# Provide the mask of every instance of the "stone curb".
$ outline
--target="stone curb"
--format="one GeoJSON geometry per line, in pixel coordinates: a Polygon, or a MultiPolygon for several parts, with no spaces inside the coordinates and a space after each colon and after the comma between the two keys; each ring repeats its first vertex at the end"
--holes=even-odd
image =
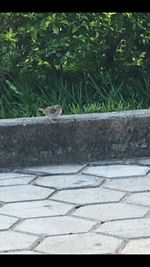
{"type": "Polygon", "coordinates": [[[150,154],[150,110],[137,110],[133,111],[129,111],[105,113],[98,113],[75,115],[63,115],[52,124],[46,117],[28,118],[6,119],[0,120],[0,168],[25,166],[72,163],[81,163],[112,159],[120,159],[138,157],[148,157],[150,154]]]}

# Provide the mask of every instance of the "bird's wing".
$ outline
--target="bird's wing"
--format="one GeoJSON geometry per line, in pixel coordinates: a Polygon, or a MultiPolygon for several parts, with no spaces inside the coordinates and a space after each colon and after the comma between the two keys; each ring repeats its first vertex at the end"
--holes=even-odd
{"type": "Polygon", "coordinates": [[[48,111],[52,114],[53,114],[57,111],[56,110],[55,108],[48,108],[47,111],[48,111]]]}

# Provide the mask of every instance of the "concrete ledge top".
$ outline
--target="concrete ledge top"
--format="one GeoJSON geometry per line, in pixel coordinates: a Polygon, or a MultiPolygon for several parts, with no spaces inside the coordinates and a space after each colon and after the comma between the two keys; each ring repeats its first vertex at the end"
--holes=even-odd
{"type": "MultiPolygon", "coordinates": [[[[149,117],[150,115],[150,109],[144,109],[142,110],[138,110],[120,111],[116,112],[96,113],[90,113],[82,114],[66,115],[62,115],[58,120],[57,118],[56,122],[69,122],[78,121],[101,120],[110,120],[114,118],[117,119],[117,118],[140,117],[138,118],[145,117],[149,117]]],[[[25,117],[23,118],[0,119],[0,127],[3,126],[13,126],[20,125],[39,124],[50,124],[50,122],[44,117],[25,117]]]]}

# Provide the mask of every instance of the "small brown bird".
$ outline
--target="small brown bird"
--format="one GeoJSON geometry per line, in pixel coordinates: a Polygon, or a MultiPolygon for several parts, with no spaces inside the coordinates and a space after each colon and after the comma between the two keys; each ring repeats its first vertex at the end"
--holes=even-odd
{"type": "Polygon", "coordinates": [[[43,112],[43,113],[50,121],[54,123],[53,119],[54,119],[61,115],[62,113],[62,107],[59,105],[55,105],[53,106],[48,107],[46,108],[39,108],[39,110],[43,112]]]}

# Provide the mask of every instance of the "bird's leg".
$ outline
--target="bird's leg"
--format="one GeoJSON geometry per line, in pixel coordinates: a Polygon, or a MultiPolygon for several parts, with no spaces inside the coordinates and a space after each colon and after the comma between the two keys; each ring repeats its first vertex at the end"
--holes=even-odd
{"type": "Polygon", "coordinates": [[[48,116],[47,117],[52,123],[56,123],[48,116]]]}

